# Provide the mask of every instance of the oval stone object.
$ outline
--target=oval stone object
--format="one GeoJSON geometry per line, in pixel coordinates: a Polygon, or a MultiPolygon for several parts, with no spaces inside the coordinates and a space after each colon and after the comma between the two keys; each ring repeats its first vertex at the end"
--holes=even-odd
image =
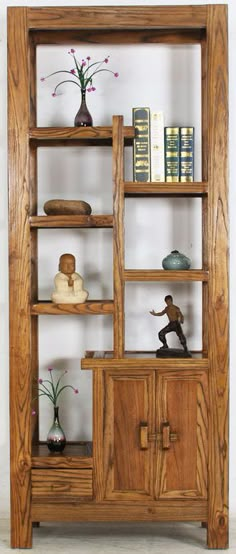
{"type": "Polygon", "coordinates": [[[90,215],[92,211],[91,206],[87,202],[80,200],[72,200],[56,199],[47,201],[44,205],[44,210],[47,215],[90,215]]]}

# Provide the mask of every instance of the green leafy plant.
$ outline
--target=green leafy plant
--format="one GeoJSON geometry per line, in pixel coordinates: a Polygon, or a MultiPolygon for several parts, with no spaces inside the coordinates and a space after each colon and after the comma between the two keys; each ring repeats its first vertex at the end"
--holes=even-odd
{"type": "MultiPolygon", "coordinates": [[[[69,372],[66,369],[63,373],[55,382],[53,376],[54,369],[50,367],[48,369],[49,375],[49,379],[44,379],[40,378],[38,379],[36,387],[38,391],[38,396],[46,396],[52,403],[56,408],[58,399],[62,392],[67,388],[71,388],[75,394],[79,393],[78,389],[69,384],[62,385],[62,381],[63,377],[69,372]]],[[[35,415],[35,410],[33,410],[31,415],[35,415]]]]}

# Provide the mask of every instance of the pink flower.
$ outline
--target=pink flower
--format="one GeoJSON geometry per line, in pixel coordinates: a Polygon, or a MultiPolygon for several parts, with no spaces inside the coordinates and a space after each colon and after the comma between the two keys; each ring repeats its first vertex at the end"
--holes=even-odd
{"type": "Polygon", "coordinates": [[[91,90],[94,91],[96,90],[96,87],[92,86],[91,90]]]}
{"type": "Polygon", "coordinates": [[[117,73],[114,73],[114,77],[117,77],[115,78],[119,77],[119,73],[115,72],[117,73]]]}
{"type": "Polygon", "coordinates": [[[40,80],[41,81],[45,81],[45,77],[41,77],[40,80]]]}
{"type": "Polygon", "coordinates": [[[33,408],[32,410],[32,416],[35,416],[36,414],[36,412],[33,408]]]}
{"type": "Polygon", "coordinates": [[[88,55],[86,59],[89,61],[91,60],[91,57],[89,56],[88,55]]]}
{"type": "Polygon", "coordinates": [[[70,73],[75,74],[75,69],[71,69],[70,72],[70,73]]]}
{"type": "Polygon", "coordinates": [[[75,52],[75,51],[72,47],[70,51],[73,55],[75,52]]]}
{"type": "Polygon", "coordinates": [[[43,383],[43,379],[41,378],[39,378],[38,381],[39,384],[42,384],[43,383]]]}
{"type": "Polygon", "coordinates": [[[92,90],[92,88],[90,86],[88,89],[87,87],[87,92],[91,92],[92,90]]]}
{"type": "Polygon", "coordinates": [[[52,97],[56,97],[56,93],[54,91],[52,94],[52,97]]]}
{"type": "Polygon", "coordinates": [[[81,65],[82,67],[86,66],[86,62],[83,58],[81,65]]]}
{"type": "Polygon", "coordinates": [[[54,371],[53,370],[53,368],[49,367],[48,370],[50,372],[54,371]]]}
{"type": "Polygon", "coordinates": [[[79,393],[78,389],[75,389],[74,387],[74,393],[77,394],[79,393]]]}
{"type": "Polygon", "coordinates": [[[110,62],[109,61],[108,57],[104,59],[104,62],[106,63],[110,62]]]}

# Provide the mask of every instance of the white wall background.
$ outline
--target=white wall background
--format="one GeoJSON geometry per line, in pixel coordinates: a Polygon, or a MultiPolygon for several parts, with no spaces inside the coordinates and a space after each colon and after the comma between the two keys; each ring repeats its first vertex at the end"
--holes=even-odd
{"type": "MultiPolygon", "coordinates": [[[[112,113],[124,115],[125,124],[131,124],[131,106],[148,105],[153,109],[164,110],[166,125],[193,125],[196,130],[196,154],[195,177],[201,179],[200,140],[200,52],[198,47],[130,46],[88,46],[80,47],[81,57],[91,56],[95,59],[110,54],[110,67],[121,74],[118,80],[109,75],[102,75],[96,80],[97,91],[89,96],[88,103],[96,125],[110,125],[112,113]]],[[[40,374],[43,378],[49,365],[69,370],[69,380],[80,389],[80,397],[72,397],[67,391],[61,403],[61,418],[68,439],[91,439],[91,374],[79,370],[79,362],[86,349],[112,348],[111,317],[40,317],[40,374]]],[[[175,247],[191,257],[193,267],[200,267],[201,253],[200,226],[200,201],[188,199],[134,200],[126,200],[126,267],[161,267],[161,259],[175,247]]],[[[91,203],[94,213],[111,213],[111,153],[109,148],[61,148],[39,148],[38,155],[39,179],[39,213],[43,213],[43,203],[50,198],[81,198],[91,203]]],[[[1,367],[0,408],[0,491],[0,514],[7,515],[9,508],[8,326],[7,144],[6,121],[7,110],[6,73],[6,7],[19,5],[43,6],[64,5],[65,2],[2,1],[0,7],[0,56],[3,61],[0,76],[0,118],[2,122],[0,134],[0,165],[1,169],[0,206],[0,250],[1,254],[0,275],[0,363],[1,367]]],[[[67,251],[73,253],[77,260],[77,271],[82,274],[91,298],[112,298],[111,250],[111,230],[54,230],[49,232],[42,229],[39,233],[39,298],[46,299],[50,297],[60,254],[67,251]]],[[[162,308],[164,295],[170,292],[186,316],[185,331],[190,349],[201,349],[200,302],[200,284],[176,284],[169,287],[160,284],[142,285],[127,284],[126,348],[131,349],[156,349],[156,334],[165,322],[149,315],[149,308],[162,308]]],[[[73,45],[63,47],[38,47],[38,126],[71,125],[79,105],[78,89],[70,84],[64,85],[59,96],[52,99],[51,92],[59,80],[54,78],[42,83],[40,77],[61,68],[70,69],[71,65],[67,52],[73,45]]],[[[231,0],[229,4],[230,104],[230,163],[236,147],[234,101],[236,90],[235,62],[236,10],[235,3],[231,0]]],[[[236,445],[235,402],[236,380],[234,372],[236,346],[231,339],[231,407],[230,502],[231,513],[236,513],[236,445]]],[[[41,435],[43,439],[51,422],[51,410],[47,401],[43,398],[40,421],[41,435]]],[[[179,3],[168,0],[160,2],[139,2],[120,0],[119,5],[173,5],[179,3]]],[[[235,221],[231,217],[231,273],[235,264],[235,221]]],[[[236,204],[234,182],[231,178],[230,189],[230,210],[236,204]]],[[[236,297],[232,279],[231,286],[231,315],[235,312],[236,297]]],[[[127,178],[131,178],[131,150],[126,158],[127,178]]],[[[93,0],[92,5],[115,5],[119,2],[93,0]]],[[[72,2],[68,5],[90,5],[86,1],[72,2]]],[[[192,0],[191,4],[205,4],[206,2],[192,0]]],[[[182,0],[181,5],[190,3],[182,0]]]]}

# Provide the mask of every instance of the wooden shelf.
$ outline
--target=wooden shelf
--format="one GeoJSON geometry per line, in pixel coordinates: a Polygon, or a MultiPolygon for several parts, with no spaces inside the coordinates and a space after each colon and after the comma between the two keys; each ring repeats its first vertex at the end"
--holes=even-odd
{"type": "Polygon", "coordinates": [[[31,228],[113,228],[113,215],[60,215],[40,215],[38,216],[31,216],[29,219],[31,228]]]}
{"type": "Polygon", "coordinates": [[[56,304],[49,301],[41,301],[37,303],[32,304],[31,309],[31,315],[71,315],[75,314],[82,315],[108,315],[113,314],[114,310],[114,304],[112,300],[91,300],[81,304],[56,304]]]}
{"type": "Polygon", "coordinates": [[[32,447],[32,467],[35,468],[55,468],[53,469],[62,468],[93,468],[92,447],[92,442],[78,442],[80,443],[67,444],[63,452],[61,453],[53,453],[49,451],[47,445],[43,443],[32,447]]]}
{"type": "Polygon", "coordinates": [[[208,282],[208,271],[198,269],[186,270],[180,270],[176,271],[172,270],[156,269],[158,270],[150,269],[125,269],[124,272],[124,280],[127,281],[184,281],[197,281],[208,282]]]}
{"type": "Polygon", "coordinates": [[[191,352],[193,358],[156,358],[155,351],[127,351],[122,359],[113,358],[113,351],[107,352],[88,351],[85,355],[85,358],[81,359],[81,369],[85,370],[88,369],[99,369],[106,370],[113,369],[120,370],[131,369],[135,370],[156,369],[154,370],[163,369],[173,371],[173,369],[186,370],[191,370],[198,369],[207,370],[209,366],[208,358],[201,352],[191,352]]]}
{"type": "MultiPolygon", "coordinates": [[[[29,129],[29,138],[35,146],[74,146],[78,140],[82,145],[112,145],[112,126],[106,126],[104,127],[37,127],[29,129]]],[[[134,127],[130,126],[124,126],[123,131],[123,136],[125,140],[125,144],[132,144],[135,133],[134,127]]]]}
{"type": "Polygon", "coordinates": [[[207,194],[208,190],[208,182],[193,182],[185,183],[177,182],[179,183],[156,182],[141,183],[133,182],[125,182],[124,185],[125,197],[144,196],[180,196],[201,197],[207,194]]]}

